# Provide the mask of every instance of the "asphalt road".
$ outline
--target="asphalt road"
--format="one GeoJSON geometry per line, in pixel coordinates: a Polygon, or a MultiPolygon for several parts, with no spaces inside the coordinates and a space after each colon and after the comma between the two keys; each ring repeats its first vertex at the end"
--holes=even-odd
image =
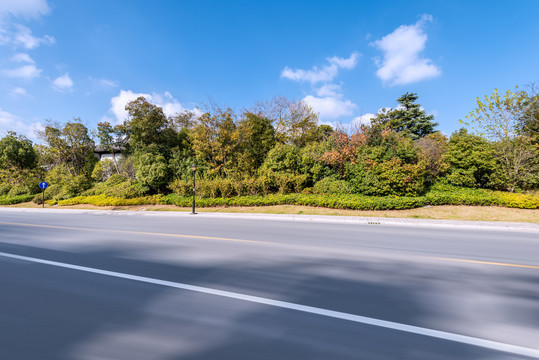
{"type": "Polygon", "coordinates": [[[125,212],[116,215],[13,211],[0,208],[0,359],[378,359],[539,359],[539,234],[521,232],[319,223],[209,218],[194,216],[148,216],[125,212]]]}

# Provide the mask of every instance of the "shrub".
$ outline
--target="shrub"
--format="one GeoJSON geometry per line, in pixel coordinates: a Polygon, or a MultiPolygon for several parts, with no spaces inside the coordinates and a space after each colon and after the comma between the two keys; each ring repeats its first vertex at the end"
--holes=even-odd
{"type": "Polygon", "coordinates": [[[161,186],[166,185],[169,180],[169,171],[166,160],[163,155],[159,154],[137,152],[134,157],[136,176],[139,182],[143,185],[153,189],[159,189],[161,186]]]}
{"type": "Polygon", "coordinates": [[[116,171],[113,161],[109,159],[105,159],[98,162],[97,163],[94,167],[91,177],[96,181],[98,181],[103,182],[108,180],[116,171]]]}
{"type": "Polygon", "coordinates": [[[92,188],[85,191],[80,195],[87,196],[103,195],[107,196],[123,198],[134,198],[143,196],[151,189],[135,181],[127,179],[125,176],[117,174],[113,174],[106,182],[97,184],[92,188]]]}
{"type": "Polygon", "coordinates": [[[7,195],[9,196],[7,197],[14,197],[20,195],[27,195],[31,193],[31,192],[28,186],[22,185],[14,185],[9,191],[7,195]]]}
{"type": "Polygon", "coordinates": [[[5,196],[0,196],[0,205],[9,205],[21,203],[31,201],[35,195],[33,194],[22,194],[24,195],[19,195],[11,197],[5,196]]]}
{"type": "Polygon", "coordinates": [[[86,190],[91,188],[92,184],[89,178],[85,175],[80,175],[74,176],[69,174],[65,165],[61,165],[54,168],[48,172],[45,179],[50,185],[47,191],[50,192],[54,199],[58,200],[73,197],[81,194],[86,190]]]}
{"type": "MultiPolygon", "coordinates": [[[[489,206],[493,205],[520,208],[539,209],[539,196],[532,194],[518,194],[479,189],[461,188],[445,184],[434,184],[429,192],[422,196],[409,197],[389,196],[368,196],[356,194],[332,194],[331,196],[319,194],[272,194],[265,196],[209,197],[197,196],[196,203],[198,207],[227,206],[257,206],[280,205],[302,205],[342,209],[369,210],[409,209],[429,205],[478,205],[489,206]]],[[[170,204],[185,207],[191,206],[192,196],[181,196],[175,193],[164,196],[160,195],[131,198],[130,199],[107,196],[103,194],[92,196],[81,196],[59,201],[59,205],[91,204],[99,206],[117,206],[151,204],[170,204]]]]}
{"type": "Polygon", "coordinates": [[[314,193],[323,194],[352,194],[353,190],[352,186],[346,181],[337,177],[327,177],[314,184],[313,190],[314,193]]]}
{"type": "Polygon", "coordinates": [[[368,160],[364,162],[347,166],[347,176],[356,193],[360,193],[366,195],[385,196],[389,195],[404,196],[417,196],[424,191],[424,183],[425,165],[421,162],[413,164],[402,163],[401,159],[394,157],[387,161],[377,162],[368,160]]]}
{"type": "MultiPolygon", "coordinates": [[[[38,205],[42,205],[43,203],[43,193],[41,194],[37,194],[33,197],[32,202],[38,205]]],[[[48,200],[52,200],[52,195],[47,191],[45,191],[44,196],[45,202],[48,200]]]]}
{"type": "Polygon", "coordinates": [[[0,185],[0,196],[3,196],[8,194],[12,187],[12,186],[8,184],[3,183],[1,184],[0,185]]]}
{"type": "Polygon", "coordinates": [[[192,182],[183,180],[181,179],[177,179],[168,184],[168,188],[174,193],[180,196],[188,196],[192,191],[192,182]]]}
{"type": "Polygon", "coordinates": [[[157,195],[144,197],[132,198],[131,199],[112,197],[108,197],[104,195],[97,195],[93,196],[79,196],[64,200],[58,201],[58,205],[63,206],[75,205],[80,204],[90,204],[98,206],[123,206],[136,205],[157,204],[162,203],[162,195],[157,195]]]}
{"type": "Polygon", "coordinates": [[[492,144],[487,140],[479,136],[468,133],[466,129],[461,129],[457,132],[453,133],[449,141],[447,153],[444,155],[446,160],[450,165],[450,170],[447,178],[450,183],[460,186],[473,187],[485,187],[489,184],[491,176],[495,170],[496,166],[496,162],[494,156],[494,150],[492,144]]]}

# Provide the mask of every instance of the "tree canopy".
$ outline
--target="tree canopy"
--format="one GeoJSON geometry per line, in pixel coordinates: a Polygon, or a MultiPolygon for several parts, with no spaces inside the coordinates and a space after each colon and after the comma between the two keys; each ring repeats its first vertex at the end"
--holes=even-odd
{"type": "Polygon", "coordinates": [[[537,138],[538,94],[531,88],[527,92],[509,91],[502,95],[496,92],[477,101],[477,106],[468,117],[470,131],[461,128],[449,138],[436,130],[437,123],[417,102],[417,93],[406,93],[397,99],[398,107],[380,111],[370,125],[363,125],[358,128],[333,127],[319,124],[318,116],[307,103],[279,97],[259,104],[254,109],[238,111],[213,105],[203,111],[199,109],[167,116],[161,107],[140,96],[125,106],[128,116],[122,124],[114,126],[107,122],[98,123],[96,130],[89,129],[78,117],[63,124],[49,121],[39,134],[44,144],[34,144],[26,138],[11,132],[0,140],[0,190],[2,194],[21,194],[36,191],[37,180],[45,179],[52,184],[48,192],[57,199],[67,198],[82,194],[128,197],[174,192],[184,196],[192,193],[192,165],[196,164],[197,193],[209,196],[255,195],[277,193],[313,193],[356,194],[383,196],[419,196],[440,185],[487,188],[510,191],[531,190],[539,188],[539,142],[537,138]],[[100,149],[116,153],[112,160],[98,162],[94,154],[96,140],[100,149]]]}
{"type": "Polygon", "coordinates": [[[391,129],[398,132],[406,132],[415,140],[434,132],[438,123],[434,122],[434,115],[427,115],[426,111],[420,107],[422,105],[415,103],[418,98],[417,94],[408,92],[397,99],[399,106],[394,109],[382,109],[372,121],[373,124],[380,125],[386,125],[391,129]]]}
{"type": "Polygon", "coordinates": [[[5,137],[0,140],[0,165],[4,168],[8,168],[12,167],[18,170],[27,169],[32,169],[36,167],[38,158],[31,141],[22,135],[17,136],[16,132],[9,131],[5,137]]]}

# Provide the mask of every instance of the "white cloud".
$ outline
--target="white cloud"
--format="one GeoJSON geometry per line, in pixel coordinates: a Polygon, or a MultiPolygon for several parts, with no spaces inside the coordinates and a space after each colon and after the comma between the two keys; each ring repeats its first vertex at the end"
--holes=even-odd
{"type": "Polygon", "coordinates": [[[168,116],[172,116],[187,109],[182,105],[167,91],[163,95],[155,93],[150,94],[142,93],[135,93],[129,90],[127,91],[121,90],[119,95],[116,96],[111,99],[111,107],[109,111],[113,114],[116,120],[116,123],[121,123],[128,118],[128,112],[124,109],[128,102],[135,100],[139,97],[144,97],[149,102],[162,108],[165,115],[168,116]]]}
{"type": "Polygon", "coordinates": [[[314,66],[311,70],[293,69],[285,67],[281,74],[281,77],[300,82],[307,81],[313,84],[320,82],[330,82],[337,76],[340,68],[347,69],[351,69],[355,67],[359,58],[359,54],[355,52],[348,58],[340,58],[336,56],[325,59],[330,63],[321,68],[314,66]]]}
{"type": "Polygon", "coordinates": [[[8,69],[1,71],[4,76],[15,78],[31,79],[34,78],[39,77],[42,71],[42,70],[37,68],[34,64],[28,64],[30,65],[25,65],[18,68],[12,69],[8,69]]]}
{"type": "Polygon", "coordinates": [[[306,81],[311,83],[314,87],[315,84],[322,82],[323,84],[314,89],[317,96],[310,95],[306,96],[303,100],[312,107],[314,111],[318,113],[321,121],[326,122],[330,119],[336,119],[343,116],[350,116],[357,107],[352,101],[343,99],[341,85],[332,83],[338,74],[340,69],[353,69],[357,64],[360,54],[354,51],[348,58],[342,58],[335,56],[326,59],[328,64],[321,68],[314,67],[310,70],[294,69],[287,67],[281,72],[281,77],[300,82],[306,81]]]}
{"type": "Polygon", "coordinates": [[[383,60],[375,59],[376,64],[379,68],[376,73],[380,79],[393,85],[402,85],[416,82],[435,77],[441,74],[441,70],[437,66],[433,65],[431,60],[420,56],[420,53],[425,49],[425,45],[428,38],[423,29],[425,23],[433,20],[430,15],[423,15],[421,19],[414,25],[402,25],[389,34],[371,44],[383,52],[383,60]]]}
{"type": "Polygon", "coordinates": [[[107,79],[100,79],[99,81],[100,85],[104,86],[105,87],[118,87],[118,83],[115,81],[114,81],[107,79]]]}
{"type": "Polygon", "coordinates": [[[341,87],[340,85],[329,83],[331,84],[326,84],[317,89],[316,90],[317,95],[320,97],[340,97],[341,95],[341,87]]]}
{"type": "Polygon", "coordinates": [[[13,131],[20,135],[23,135],[35,142],[36,140],[35,130],[41,126],[43,126],[39,123],[35,123],[30,125],[26,125],[21,119],[14,115],[1,109],[0,110],[0,138],[6,135],[8,131],[13,131]]]}
{"type": "Polygon", "coordinates": [[[10,15],[17,17],[33,18],[37,18],[50,12],[50,8],[48,5],[46,0],[0,0],[0,18],[10,15]]]}
{"type": "Polygon", "coordinates": [[[352,69],[356,66],[360,55],[356,52],[353,52],[349,58],[340,58],[336,56],[327,59],[331,64],[335,64],[336,65],[340,68],[347,69],[352,69]]]}
{"type": "Polygon", "coordinates": [[[68,92],[73,90],[73,86],[74,84],[68,73],[65,73],[65,74],[57,78],[53,81],[53,88],[58,91],[63,92],[68,92]]]}
{"type": "Polygon", "coordinates": [[[367,113],[356,117],[352,120],[352,124],[356,126],[363,125],[370,125],[371,123],[372,117],[373,119],[376,115],[371,113],[367,113]]]}
{"type": "Polygon", "coordinates": [[[323,81],[332,81],[338,73],[338,69],[336,65],[329,66],[319,69],[315,67],[311,70],[304,70],[298,69],[294,70],[288,67],[285,67],[280,76],[295,81],[308,81],[312,83],[315,83],[323,81]]]}
{"type": "Polygon", "coordinates": [[[36,37],[32,35],[32,31],[28,28],[22,25],[16,25],[17,31],[12,38],[12,42],[16,45],[22,46],[27,49],[33,49],[37,47],[42,44],[50,45],[56,42],[55,38],[51,36],[46,35],[41,38],[36,37]]]}
{"type": "Polygon", "coordinates": [[[342,116],[348,116],[352,115],[354,109],[358,106],[349,100],[343,100],[337,97],[315,97],[311,95],[307,95],[303,100],[311,106],[315,112],[319,113],[320,119],[335,119],[342,116]]]}
{"type": "Polygon", "coordinates": [[[29,65],[24,65],[14,69],[6,69],[2,71],[2,74],[8,77],[29,79],[39,77],[42,71],[35,66],[35,62],[28,54],[24,53],[18,53],[11,57],[11,61],[19,63],[26,63],[29,65]]]}
{"type": "Polygon", "coordinates": [[[19,53],[12,56],[11,60],[15,62],[24,63],[34,64],[35,62],[28,54],[24,53],[19,53]]]}
{"type": "MultiPolygon", "coordinates": [[[[4,45],[8,44],[11,40],[9,33],[4,29],[0,28],[0,45],[4,45]]],[[[0,25],[1,27],[1,23],[0,21],[0,25]]],[[[1,18],[0,20],[1,22],[1,18]]]]}
{"type": "Polygon", "coordinates": [[[18,87],[11,90],[10,94],[12,97],[23,96],[27,95],[27,93],[25,89],[20,87],[18,87]]]}

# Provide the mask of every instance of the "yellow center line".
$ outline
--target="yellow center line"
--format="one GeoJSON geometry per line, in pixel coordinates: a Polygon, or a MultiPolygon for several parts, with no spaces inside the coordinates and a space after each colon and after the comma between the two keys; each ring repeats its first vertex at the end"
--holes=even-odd
{"type": "Polygon", "coordinates": [[[538,266],[519,264],[506,263],[494,262],[475,260],[463,259],[451,258],[433,257],[429,257],[427,258],[432,259],[446,261],[470,263],[489,265],[493,265],[498,266],[513,267],[524,268],[539,269],[539,266],[538,266]]]}
{"type": "MultiPolygon", "coordinates": [[[[264,241],[229,238],[206,236],[179,234],[166,233],[146,232],[123,230],[107,229],[87,228],[69,227],[63,226],[47,225],[23,223],[5,222],[0,222],[0,224],[33,227],[84,231],[100,231],[122,233],[142,235],[162,236],[169,237],[210,240],[225,241],[249,243],[274,244],[275,246],[275,243],[264,241]]],[[[539,269],[539,266],[494,262],[475,260],[453,258],[435,257],[424,257],[429,259],[454,262],[471,263],[476,264],[500,266],[522,268],[539,269]]]]}
{"type": "Polygon", "coordinates": [[[69,230],[88,231],[100,231],[144,235],[162,236],[171,237],[185,238],[196,239],[213,240],[224,241],[241,242],[250,243],[269,243],[264,241],[248,240],[242,239],[228,238],[205,236],[193,235],[179,234],[165,233],[147,232],[124,230],[109,229],[87,228],[70,227],[62,226],[48,225],[34,224],[24,223],[4,222],[0,222],[0,224],[33,227],[48,228],[69,230]]]}

